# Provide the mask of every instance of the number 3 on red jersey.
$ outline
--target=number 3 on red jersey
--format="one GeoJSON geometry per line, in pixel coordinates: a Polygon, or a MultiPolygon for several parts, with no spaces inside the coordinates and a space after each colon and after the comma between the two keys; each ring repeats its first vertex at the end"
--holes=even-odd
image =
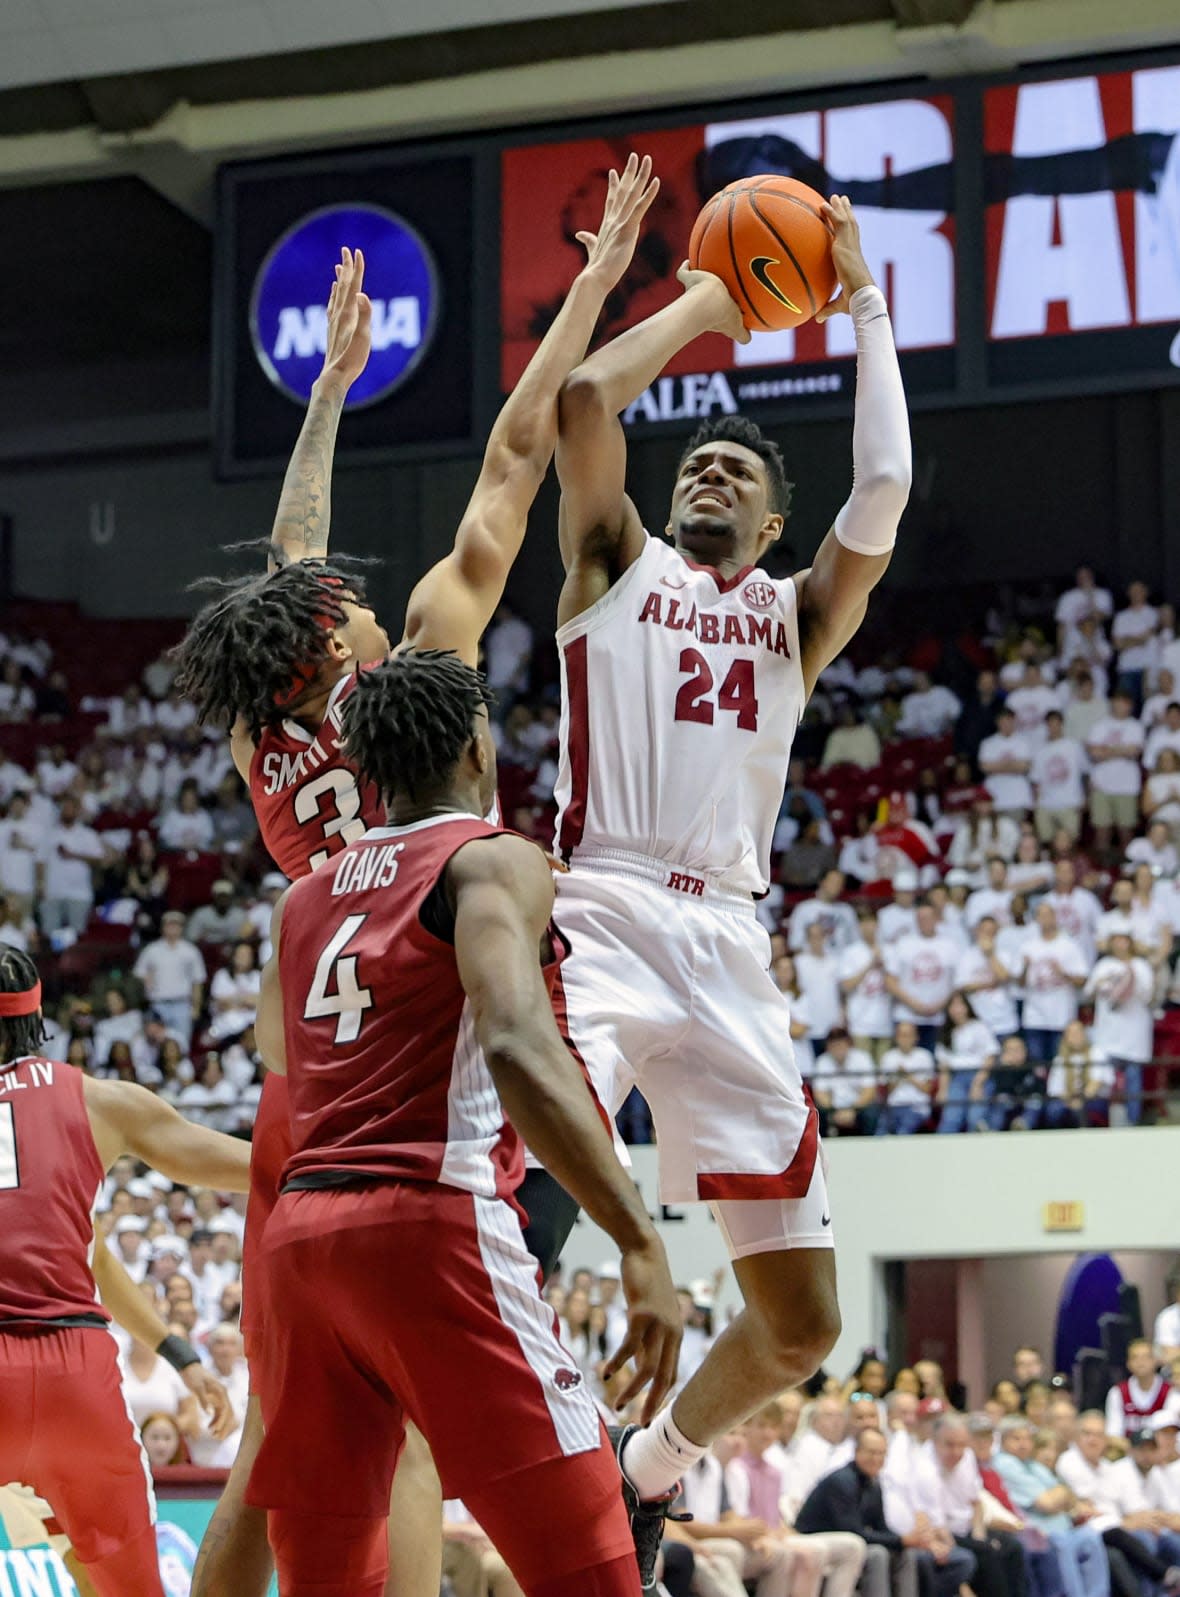
{"type": "Polygon", "coordinates": [[[356,1042],[366,1012],[374,1003],[371,990],[359,985],[357,955],[343,953],[360,931],[368,917],[364,914],[354,914],[345,919],[319,957],[304,1012],[305,1020],[337,1017],[335,1044],[356,1042]]]}
{"type": "MultiPolygon", "coordinates": [[[[300,826],[321,823],[325,841],[340,836],[343,847],[356,841],[365,833],[366,825],[361,816],[361,799],[353,773],[334,767],[299,788],[294,799],[294,815],[300,826]],[[336,814],[325,815],[320,801],[326,795],[330,795],[336,814]]],[[[332,849],[322,849],[311,855],[308,868],[315,870],[332,856],[332,849]]]]}
{"type": "MultiPolygon", "coordinates": [[[[689,676],[677,693],[674,720],[712,725],[715,717],[715,704],[710,696],[715,684],[713,673],[707,660],[699,650],[687,648],[681,652],[679,670],[689,676]]],[[[755,691],[754,662],[746,657],[734,660],[717,693],[716,706],[737,715],[737,725],[741,730],[758,731],[758,703],[755,691]]]]}

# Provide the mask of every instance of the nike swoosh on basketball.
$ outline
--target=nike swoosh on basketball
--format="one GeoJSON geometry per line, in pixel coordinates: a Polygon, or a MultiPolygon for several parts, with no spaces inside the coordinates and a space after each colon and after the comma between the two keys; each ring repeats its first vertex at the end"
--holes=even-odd
{"type": "Polygon", "coordinates": [[[750,270],[756,279],[771,295],[795,314],[801,314],[801,308],[788,297],[770,277],[769,268],[782,263],[774,258],[760,256],[750,259],[750,270]]]}

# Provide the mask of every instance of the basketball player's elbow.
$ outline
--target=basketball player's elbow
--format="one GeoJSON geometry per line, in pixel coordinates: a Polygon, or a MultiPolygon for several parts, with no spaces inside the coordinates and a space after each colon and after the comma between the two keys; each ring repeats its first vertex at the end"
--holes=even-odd
{"type": "Polygon", "coordinates": [[[611,408],[610,397],[601,378],[585,365],[574,369],[562,384],[558,399],[558,429],[562,437],[580,431],[589,423],[613,419],[617,412],[611,408]]]}

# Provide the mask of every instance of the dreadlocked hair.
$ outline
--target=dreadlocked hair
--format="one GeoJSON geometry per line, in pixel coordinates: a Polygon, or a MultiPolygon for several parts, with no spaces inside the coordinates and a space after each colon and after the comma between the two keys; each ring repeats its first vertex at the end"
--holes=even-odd
{"type": "Polygon", "coordinates": [[[479,709],[495,702],[482,673],[464,663],[454,651],[406,650],[358,676],[356,687],[343,706],[341,746],[362,777],[374,784],[387,801],[400,794],[416,800],[444,786],[473,736],[473,721],[479,709]]]}
{"type": "Polygon", "coordinates": [[[777,444],[765,436],[757,424],[740,415],[730,415],[702,423],[689,441],[680,459],[680,466],[698,448],[709,442],[729,442],[741,445],[755,453],[763,462],[767,471],[770,510],[786,519],[789,515],[794,485],[788,480],[782,455],[777,444]]]}
{"type": "Polygon", "coordinates": [[[171,653],[177,665],[176,686],[195,704],[200,721],[228,730],[240,716],[255,741],[265,727],[278,724],[327,658],[330,632],[346,620],[344,600],[366,603],[362,562],[335,558],[323,561],[292,562],[266,574],[234,579],[208,578],[192,586],[216,595],[192,621],[185,638],[171,653]]]}
{"type": "MultiPolygon", "coordinates": [[[[0,1017],[0,1063],[37,1053],[46,1035],[41,1015],[34,1013],[29,1015],[0,1017]]],[[[38,972],[32,959],[25,952],[0,943],[0,993],[13,994],[30,991],[38,982],[38,972]]]]}

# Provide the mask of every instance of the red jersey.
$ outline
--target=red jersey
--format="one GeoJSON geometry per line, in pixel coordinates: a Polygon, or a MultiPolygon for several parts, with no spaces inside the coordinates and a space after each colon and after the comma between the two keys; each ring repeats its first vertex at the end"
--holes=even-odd
{"type": "Polygon", "coordinates": [[[340,749],[341,708],[356,682],[355,672],[341,678],[330,695],[323,722],[314,736],[294,720],[286,719],[277,727],[264,729],[251,760],[249,776],[250,795],[264,844],[280,869],[293,880],[305,876],[363,835],[366,829],[384,821],[385,813],[376,789],[371,784],[361,783],[340,749]]]}
{"type": "Polygon", "coordinates": [[[94,1238],[93,1213],[105,1176],[85,1106],[82,1074],[75,1067],[30,1056],[0,1065],[0,1323],[106,1323],[110,1318],[100,1304],[89,1261],[94,1238]]]}
{"type": "MultiPolygon", "coordinates": [[[[438,1182],[491,1198],[515,1190],[523,1173],[523,1146],[506,1118],[474,1031],[473,1017],[459,975],[441,877],[450,858],[469,841],[499,835],[499,829],[476,817],[455,812],[405,826],[372,829],[330,866],[295,884],[284,913],[279,961],[284,997],[288,1087],[293,1148],[283,1179],[298,1186],[332,1185],[338,1175],[395,1181],[438,1182]]],[[[555,938],[554,958],[546,970],[552,992],[562,955],[555,938]]]]}

